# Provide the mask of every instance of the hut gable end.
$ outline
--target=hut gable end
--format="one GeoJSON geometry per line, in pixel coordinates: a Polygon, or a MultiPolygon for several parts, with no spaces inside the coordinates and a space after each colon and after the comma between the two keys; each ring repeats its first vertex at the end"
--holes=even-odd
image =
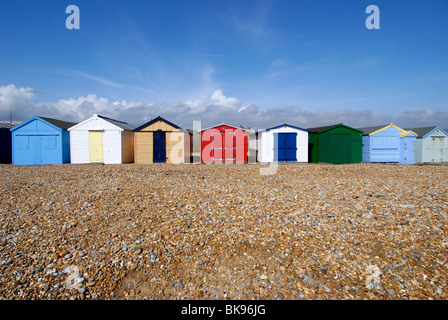
{"type": "Polygon", "coordinates": [[[157,120],[159,121],[154,122],[147,126],[139,130],[140,131],[174,131],[178,129],[175,127],[161,120],[157,120]]]}

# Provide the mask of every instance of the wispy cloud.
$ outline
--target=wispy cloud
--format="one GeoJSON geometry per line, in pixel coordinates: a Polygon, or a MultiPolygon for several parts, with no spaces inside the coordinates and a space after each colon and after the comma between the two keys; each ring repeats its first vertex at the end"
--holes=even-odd
{"type": "Polygon", "coordinates": [[[65,75],[75,77],[83,78],[85,79],[94,81],[99,83],[105,85],[117,88],[123,88],[126,86],[123,84],[121,84],[107,79],[102,77],[89,74],[84,72],[73,70],[64,73],[65,75]]]}

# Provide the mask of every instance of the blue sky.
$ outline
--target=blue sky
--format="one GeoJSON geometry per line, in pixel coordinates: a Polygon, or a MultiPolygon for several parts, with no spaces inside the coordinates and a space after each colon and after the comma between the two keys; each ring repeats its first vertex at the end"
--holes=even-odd
{"type": "Polygon", "coordinates": [[[191,119],[204,120],[208,125],[225,121],[248,126],[274,126],[284,122],[307,127],[343,122],[356,127],[401,121],[403,126],[438,125],[448,127],[448,1],[352,0],[332,1],[312,0],[302,1],[270,0],[236,1],[226,0],[140,1],[134,0],[46,1],[2,0],[0,8],[0,120],[9,119],[9,110],[13,110],[16,120],[23,120],[36,114],[81,121],[96,111],[137,125],[160,114],[173,122],[191,128],[191,119]],[[380,8],[380,30],[369,30],[365,27],[366,7],[373,4],[380,8]],[[67,30],[65,8],[72,3],[80,8],[80,30],[67,30]]]}

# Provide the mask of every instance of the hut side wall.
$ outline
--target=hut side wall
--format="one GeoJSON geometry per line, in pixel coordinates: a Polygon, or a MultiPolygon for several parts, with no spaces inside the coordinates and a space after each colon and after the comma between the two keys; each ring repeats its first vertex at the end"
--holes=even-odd
{"type": "Polygon", "coordinates": [[[309,136],[309,143],[308,147],[309,161],[311,163],[318,163],[319,161],[319,134],[317,133],[310,133],[309,136]]]}
{"type": "Polygon", "coordinates": [[[126,130],[122,132],[121,133],[122,140],[121,142],[122,158],[122,162],[125,163],[129,163],[134,162],[134,133],[131,131],[126,130]]]}
{"type": "Polygon", "coordinates": [[[365,162],[370,162],[370,147],[370,136],[362,136],[362,161],[365,162]]]}

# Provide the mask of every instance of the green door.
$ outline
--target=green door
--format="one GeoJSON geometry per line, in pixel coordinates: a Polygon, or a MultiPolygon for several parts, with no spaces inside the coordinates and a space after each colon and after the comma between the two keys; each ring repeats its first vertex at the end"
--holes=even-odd
{"type": "Polygon", "coordinates": [[[351,134],[334,134],[331,136],[332,156],[333,163],[338,164],[348,164],[352,162],[352,138],[351,134]]]}

